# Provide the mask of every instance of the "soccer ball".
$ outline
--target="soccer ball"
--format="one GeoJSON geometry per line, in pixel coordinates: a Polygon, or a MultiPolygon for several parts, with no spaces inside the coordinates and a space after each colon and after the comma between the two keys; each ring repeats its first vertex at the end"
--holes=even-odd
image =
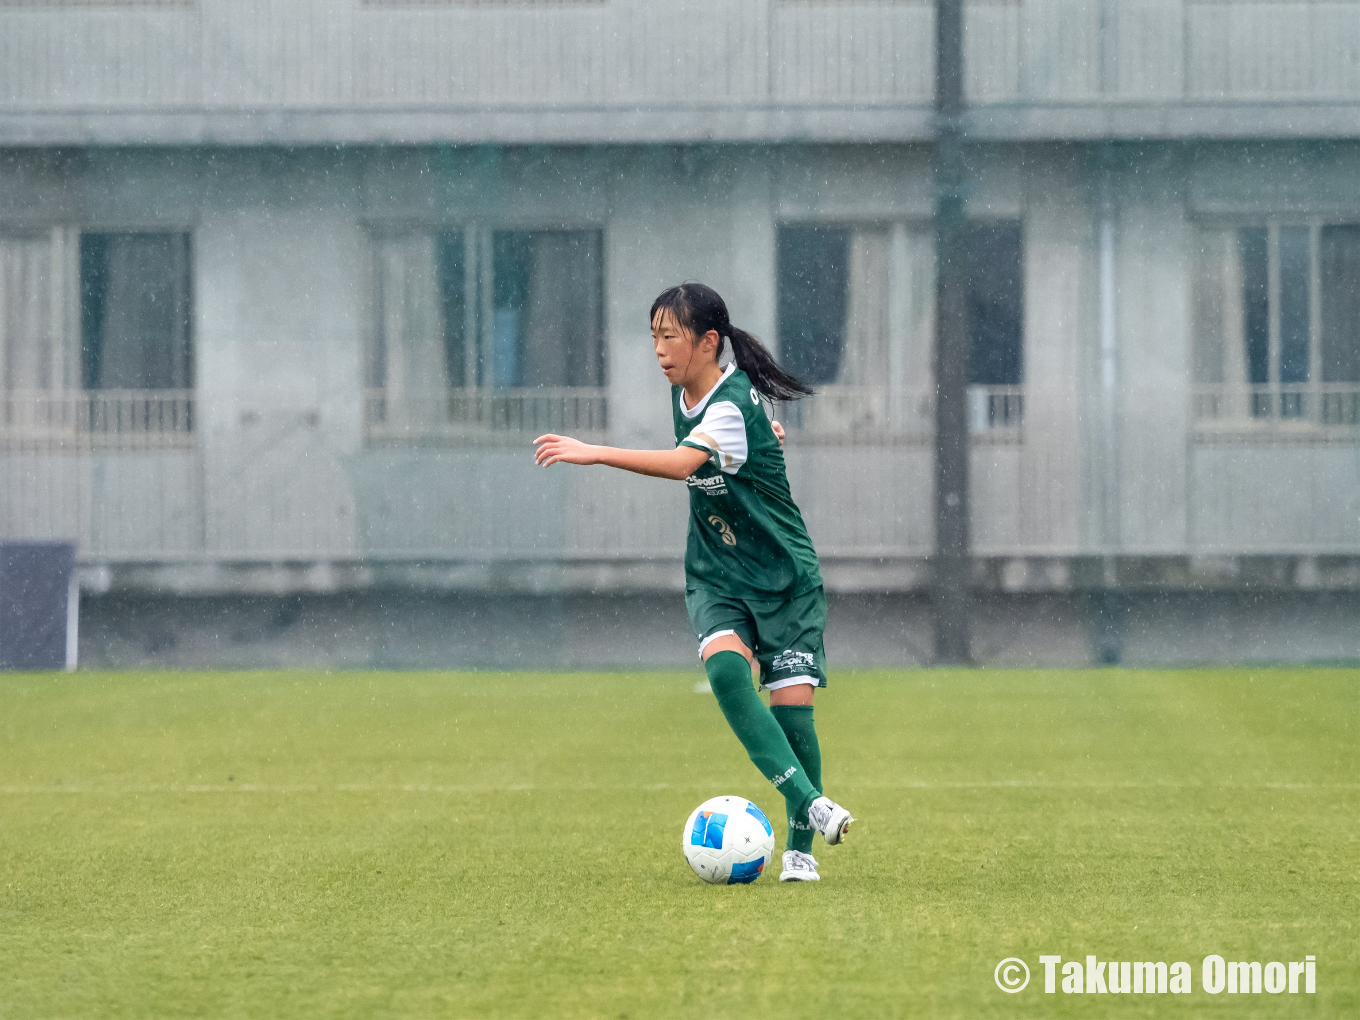
{"type": "Polygon", "coordinates": [[[682,846],[687,862],[700,878],[711,884],[744,884],[754,881],[774,854],[774,838],[771,823],[759,807],[744,798],[733,796],[721,796],[705,801],[689,817],[682,834],[682,846]]]}

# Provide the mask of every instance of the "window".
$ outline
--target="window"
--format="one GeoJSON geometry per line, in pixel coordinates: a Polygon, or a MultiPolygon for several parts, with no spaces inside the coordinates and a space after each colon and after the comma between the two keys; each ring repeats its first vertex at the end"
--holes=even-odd
{"type": "Polygon", "coordinates": [[[783,364],[793,375],[815,386],[881,384],[887,370],[889,232],[883,228],[833,225],[791,225],[780,228],[778,239],[777,274],[779,349],[783,364]]]}
{"type": "Polygon", "coordinates": [[[780,361],[791,374],[814,386],[839,382],[841,358],[845,348],[847,307],[849,299],[849,253],[851,228],[840,226],[817,225],[792,225],[781,227],[778,234],[777,271],[778,328],[780,361]]]}
{"type": "MultiPolygon", "coordinates": [[[[793,427],[825,434],[919,433],[930,424],[929,354],[933,343],[933,246],[928,231],[878,225],[805,223],[782,225],[778,230],[776,261],[779,358],[791,373],[817,388],[816,396],[779,411],[793,427]]],[[[1017,221],[1001,221],[970,224],[967,240],[969,253],[968,332],[970,341],[972,422],[975,433],[1019,427],[1022,412],[1023,290],[1021,227],[1017,221]]]]}
{"type": "Polygon", "coordinates": [[[1252,424],[1258,427],[1273,422],[1360,425],[1360,298],[1360,226],[1270,219],[1263,223],[1204,226],[1197,232],[1193,363],[1196,417],[1201,422],[1252,424]]]}
{"type": "Polygon", "coordinates": [[[76,239],[69,231],[56,230],[0,234],[0,388],[7,394],[59,393],[79,387],[78,352],[73,341],[77,338],[72,290],[76,280],[68,255],[76,249],[76,239]]]}
{"type": "Polygon", "coordinates": [[[864,433],[885,428],[888,420],[890,230],[875,225],[791,224],[780,226],[777,237],[776,270],[778,353],[782,366],[818,391],[816,396],[779,410],[790,427],[823,434],[864,433]]]}
{"type": "Polygon", "coordinates": [[[603,385],[601,253],[601,234],[596,231],[496,231],[492,236],[493,339],[491,364],[486,370],[495,388],[541,386],[596,387],[603,385]]]}
{"type": "Polygon", "coordinates": [[[473,227],[438,232],[375,235],[375,325],[368,367],[367,426],[371,440],[474,438],[478,435],[557,428],[599,432],[605,429],[603,314],[603,236],[600,230],[495,230],[473,227]]]}
{"type": "Polygon", "coordinates": [[[190,259],[189,236],[180,232],[84,233],[60,226],[49,230],[0,235],[0,440],[9,448],[93,447],[119,449],[191,445],[193,428],[190,259]]]}
{"type": "Polygon", "coordinates": [[[141,390],[186,389],[192,387],[192,366],[189,249],[187,233],[142,233],[84,233],[80,242],[81,333],[82,382],[86,390],[141,390]]]}
{"type": "Polygon", "coordinates": [[[968,273],[967,304],[970,363],[969,382],[981,386],[1019,386],[1023,381],[1023,261],[1020,223],[1011,221],[969,223],[966,237],[968,273]]]}
{"type": "Polygon", "coordinates": [[[1321,380],[1323,384],[1360,384],[1360,225],[1323,226],[1320,231],[1320,275],[1321,334],[1318,340],[1321,380]]]}
{"type": "Polygon", "coordinates": [[[966,305],[969,346],[969,406],[970,428],[975,434],[997,429],[1013,429],[1021,425],[1023,414],[1023,254],[1021,223],[1014,221],[980,221],[969,223],[964,241],[968,270],[966,305]]]}

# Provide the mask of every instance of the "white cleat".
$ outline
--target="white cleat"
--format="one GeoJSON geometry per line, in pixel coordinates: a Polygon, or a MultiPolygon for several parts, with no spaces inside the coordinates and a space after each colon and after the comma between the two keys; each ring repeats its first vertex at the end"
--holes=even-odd
{"type": "Polygon", "coordinates": [[[829,845],[836,845],[843,842],[854,819],[846,809],[823,796],[815,799],[808,809],[809,821],[823,836],[829,845]]]}
{"type": "Polygon", "coordinates": [[[783,853],[783,870],[780,876],[780,882],[814,882],[820,880],[817,861],[810,855],[794,850],[788,850],[783,853]]]}

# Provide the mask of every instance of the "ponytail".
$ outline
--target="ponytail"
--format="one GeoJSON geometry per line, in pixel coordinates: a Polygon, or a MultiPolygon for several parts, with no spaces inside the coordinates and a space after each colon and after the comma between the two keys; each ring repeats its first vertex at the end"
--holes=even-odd
{"type": "Polygon", "coordinates": [[[666,289],[653,303],[649,321],[654,322],[659,311],[669,311],[679,325],[698,337],[712,330],[730,344],[737,367],[749,377],[754,388],[767,399],[773,401],[792,401],[813,393],[813,389],[780,367],[772,354],[754,335],[733,325],[724,301],[716,292],[703,284],[688,283],[666,289]]]}
{"type": "Polygon", "coordinates": [[[814,393],[813,389],[781,368],[769,350],[753,335],[729,323],[726,336],[731,345],[736,366],[750,378],[755,389],[770,401],[792,401],[814,393]]]}

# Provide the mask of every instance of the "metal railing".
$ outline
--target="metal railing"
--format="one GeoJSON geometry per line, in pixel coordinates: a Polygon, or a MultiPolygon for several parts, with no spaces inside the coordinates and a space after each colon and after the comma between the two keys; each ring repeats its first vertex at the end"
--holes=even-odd
{"type": "Polygon", "coordinates": [[[1197,437],[1242,435],[1309,436],[1360,436],[1360,383],[1303,383],[1247,386],[1233,385],[1198,386],[1192,389],[1192,413],[1197,437]]]}
{"type": "Polygon", "coordinates": [[[454,388],[437,397],[392,399],[382,388],[364,391],[364,434],[369,445],[437,445],[447,443],[491,443],[520,441],[527,433],[562,432],[585,438],[603,438],[608,426],[607,390],[600,388],[573,387],[496,389],[454,388]]]}
{"type": "Polygon", "coordinates": [[[116,451],[193,448],[195,440],[195,398],[193,390],[100,390],[92,391],[0,391],[0,448],[8,452],[116,451]]]}
{"type": "Polygon", "coordinates": [[[970,386],[968,390],[970,431],[974,436],[984,435],[996,438],[1019,440],[1024,417],[1025,393],[1022,386],[970,386]]]}

